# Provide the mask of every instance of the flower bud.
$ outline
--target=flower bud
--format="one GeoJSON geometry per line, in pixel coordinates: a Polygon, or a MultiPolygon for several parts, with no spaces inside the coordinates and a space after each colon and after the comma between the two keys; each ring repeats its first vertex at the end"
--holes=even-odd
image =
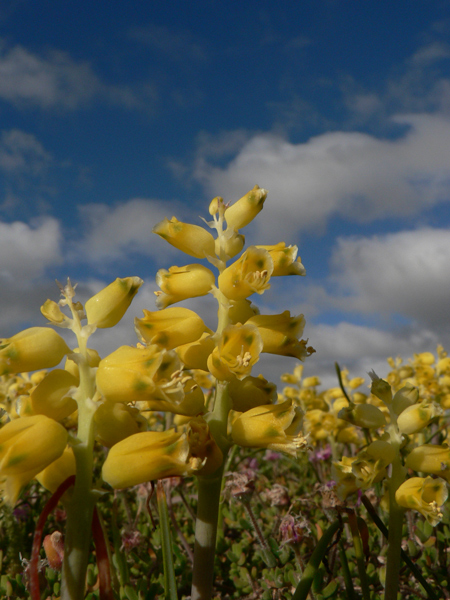
{"type": "Polygon", "coordinates": [[[156,279],[156,283],[162,290],[154,293],[157,297],[156,304],[159,309],[163,309],[172,304],[190,298],[206,295],[211,289],[215,281],[215,277],[211,270],[199,264],[191,264],[181,267],[171,266],[169,270],[161,269],[157,272],[156,279]]]}
{"type": "Polygon", "coordinates": [[[257,215],[262,209],[267,196],[267,190],[259,188],[256,184],[253,189],[231,206],[226,209],[225,214],[225,218],[228,228],[237,230],[249,224],[257,215]]]}
{"type": "Polygon", "coordinates": [[[0,375],[5,375],[11,373],[27,372],[49,368],[56,366],[66,354],[70,353],[71,351],[61,336],[52,329],[44,327],[32,327],[21,332],[8,339],[0,339],[0,375]]]}
{"type": "Polygon", "coordinates": [[[68,320],[68,317],[61,311],[60,307],[57,303],[52,300],[48,299],[41,308],[41,312],[45,318],[46,318],[52,323],[57,325],[62,323],[68,320]]]}
{"type": "Polygon", "coordinates": [[[68,436],[66,429],[54,420],[42,415],[36,415],[27,417],[21,417],[4,425],[0,430],[0,486],[3,491],[3,497],[7,503],[13,506],[16,502],[22,487],[61,455],[66,447],[68,436]]]}
{"type": "Polygon", "coordinates": [[[107,328],[115,326],[121,320],[142,284],[143,280],[138,277],[129,277],[122,279],[118,278],[113,282],[88,300],[85,305],[85,310],[88,323],[94,325],[99,328],[107,328]]]}
{"type": "Polygon", "coordinates": [[[232,304],[228,312],[228,316],[232,324],[236,324],[239,323],[244,324],[252,317],[260,313],[256,306],[252,304],[250,300],[245,299],[232,302],[232,304]]]}
{"type": "Polygon", "coordinates": [[[254,293],[262,294],[266,290],[270,288],[269,282],[273,269],[273,261],[268,251],[254,246],[247,249],[237,261],[228,267],[219,275],[218,280],[219,288],[226,297],[231,300],[242,300],[254,293]]]}
{"type": "Polygon", "coordinates": [[[296,246],[292,246],[286,247],[285,242],[281,242],[275,245],[257,245],[258,248],[266,249],[272,257],[274,268],[272,276],[306,275],[306,270],[301,261],[300,257],[297,259],[298,247],[296,246]]]}
{"type": "Polygon", "coordinates": [[[215,251],[217,256],[223,259],[227,260],[239,254],[243,248],[245,243],[245,236],[231,229],[228,229],[219,237],[215,240],[215,251]],[[221,256],[223,251],[225,256],[221,256]]]}
{"type": "Polygon", "coordinates": [[[94,416],[96,431],[95,437],[102,445],[109,448],[131,435],[136,434],[146,429],[146,420],[140,415],[139,410],[124,403],[114,403],[106,402],[98,406],[94,416]]]}
{"type": "Polygon", "coordinates": [[[441,509],[446,500],[448,495],[447,486],[444,480],[438,478],[434,479],[430,477],[414,477],[407,480],[399,486],[395,494],[395,498],[397,503],[404,508],[416,510],[422,514],[432,526],[436,526],[441,520],[443,515],[441,509]]]}
{"type": "Polygon", "coordinates": [[[409,384],[407,384],[396,392],[392,400],[392,405],[394,412],[398,415],[402,413],[406,408],[416,403],[419,397],[419,390],[415,387],[409,384]]]}
{"type": "Polygon", "coordinates": [[[256,407],[240,414],[233,422],[231,428],[231,435],[234,443],[244,447],[266,448],[290,454],[296,457],[297,451],[307,447],[307,439],[296,431],[301,418],[301,411],[293,405],[291,399],[279,404],[256,407]]]}
{"type": "Polygon", "coordinates": [[[64,369],[56,369],[49,372],[44,378],[33,390],[30,395],[32,409],[34,414],[42,414],[57,421],[61,421],[77,410],[77,402],[69,395],[70,390],[78,386],[78,379],[64,369]]]}
{"type": "Polygon", "coordinates": [[[442,415],[443,412],[441,406],[431,401],[425,400],[420,403],[412,405],[408,407],[398,416],[397,422],[400,432],[409,435],[419,432],[427,426],[434,417],[442,415]]]}
{"type": "Polygon", "coordinates": [[[173,217],[170,221],[166,218],[153,228],[153,232],[160,236],[173,246],[189,255],[200,259],[209,256],[215,256],[215,241],[212,235],[202,227],[196,225],[183,223],[173,217]]]}
{"type": "Polygon", "coordinates": [[[200,317],[193,311],[186,308],[178,307],[174,307],[155,312],[144,310],[144,317],[140,319],[135,318],[135,328],[138,336],[144,344],[156,344],[169,350],[191,342],[197,341],[205,331],[210,332],[200,317]]]}
{"type": "Polygon", "coordinates": [[[44,549],[50,568],[54,570],[61,570],[64,558],[64,541],[62,533],[58,531],[54,531],[51,535],[47,535],[44,539],[43,543],[44,549]]]}
{"type": "Polygon", "coordinates": [[[213,351],[208,360],[208,367],[213,376],[220,380],[230,380],[235,376],[241,380],[251,373],[252,366],[258,361],[263,345],[262,340],[257,327],[247,324],[243,325],[229,325],[224,329],[218,345],[213,351]]]}
{"type": "Polygon", "coordinates": [[[374,371],[368,373],[372,381],[371,391],[373,395],[380,399],[388,406],[392,401],[392,391],[391,387],[388,382],[378,377],[374,371]]]}

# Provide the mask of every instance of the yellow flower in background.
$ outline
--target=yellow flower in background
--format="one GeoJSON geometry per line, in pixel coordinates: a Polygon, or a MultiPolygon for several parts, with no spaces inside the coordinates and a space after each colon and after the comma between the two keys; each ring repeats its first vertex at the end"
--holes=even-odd
{"type": "Polygon", "coordinates": [[[443,479],[428,477],[424,478],[420,477],[412,477],[399,486],[395,494],[395,498],[398,504],[404,508],[416,510],[422,514],[433,527],[439,523],[443,516],[441,508],[447,499],[448,495],[447,485],[443,479]]]}
{"type": "Polygon", "coordinates": [[[107,328],[115,326],[122,318],[129,307],[134,297],[143,283],[143,280],[138,277],[130,277],[122,279],[118,278],[113,282],[88,300],[85,305],[85,311],[87,318],[89,324],[94,325],[99,328],[107,328]]]}
{"type": "Polygon", "coordinates": [[[307,448],[307,439],[298,431],[301,420],[301,411],[289,400],[288,400],[280,404],[257,407],[240,414],[233,421],[231,427],[231,436],[235,444],[245,447],[265,448],[290,454],[296,457],[297,451],[307,448]]]}
{"type": "Polygon", "coordinates": [[[30,392],[30,397],[33,414],[42,414],[59,421],[63,420],[77,410],[77,403],[70,395],[71,390],[75,391],[78,384],[78,379],[66,370],[60,369],[56,369],[49,372],[35,388],[30,392]]]}
{"type": "Polygon", "coordinates": [[[54,420],[42,415],[22,417],[8,423],[0,429],[0,486],[4,500],[11,505],[15,504],[23,486],[54,461],[61,456],[67,444],[68,434],[65,428],[54,420]]]}
{"type": "Polygon", "coordinates": [[[144,317],[135,319],[135,328],[138,336],[144,344],[156,344],[168,350],[170,350],[182,345],[197,341],[205,331],[211,333],[202,320],[195,312],[186,308],[178,307],[173,307],[154,312],[143,309],[144,317]]]}
{"type": "Polygon", "coordinates": [[[234,230],[238,230],[249,224],[259,213],[262,209],[267,196],[267,190],[259,188],[256,184],[253,189],[246,194],[239,200],[225,210],[225,218],[228,228],[234,230]]]}
{"type": "Polygon", "coordinates": [[[189,255],[200,259],[209,256],[215,256],[215,241],[212,235],[202,227],[181,222],[174,217],[170,221],[166,218],[153,228],[153,232],[160,236],[173,246],[189,255]]]}
{"type": "Polygon", "coordinates": [[[272,257],[274,268],[272,275],[273,277],[277,276],[306,275],[306,270],[301,261],[300,257],[297,258],[298,250],[297,246],[286,246],[285,242],[281,242],[275,245],[258,245],[255,247],[266,249],[272,257]]]}
{"type": "Polygon", "coordinates": [[[54,367],[62,360],[65,355],[70,353],[71,351],[61,336],[55,330],[44,327],[32,327],[21,332],[8,339],[0,339],[0,375],[33,371],[54,367]]]}
{"type": "Polygon", "coordinates": [[[43,470],[39,473],[35,477],[40,484],[48,490],[53,493],[57,490],[60,485],[69,477],[76,474],[76,463],[72,448],[68,445],[64,450],[63,454],[43,470]]]}
{"type": "Polygon", "coordinates": [[[313,352],[313,348],[307,348],[305,340],[297,339],[302,335],[305,324],[305,320],[302,314],[292,318],[289,311],[284,311],[283,313],[275,315],[257,315],[250,318],[246,323],[257,326],[263,342],[263,352],[294,357],[302,361],[313,352]]]}
{"type": "Polygon", "coordinates": [[[249,375],[253,366],[258,360],[263,347],[263,343],[258,328],[253,325],[242,324],[226,326],[221,336],[217,348],[216,346],[208,359],[208,367],[211,373],[219,380],[231,380],[235,375],[238,379],[242,379],[249,375]]]}
{"type": "Polygon", "coordinates": [[[159,309],[163,309],[172,304],[190,298],[206,295],[211,289],[215,281],[215,277],[211,270],[199,264],[192,264],[181,267],[174,266],[169,268],[169,270],[161,269],[157,272],[156,279],[156,283],[162,290],[155,292],[156,297],[156,304],[159,309]]]}
{"type": "Polygon", "coordinates": [[[230,300],[243,300],[254,293],[262,294],[266,290],[270,288],[269,281],[273,271],[273,261],[268,251],[262,248],[251,246],[242,254],[240,258],[222,272],[218,278],[218,285],[221,292],[230,300]]]}

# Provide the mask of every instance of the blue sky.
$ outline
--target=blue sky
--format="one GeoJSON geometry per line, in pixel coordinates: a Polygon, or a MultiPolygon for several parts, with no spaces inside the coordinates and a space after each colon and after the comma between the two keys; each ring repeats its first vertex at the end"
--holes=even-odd
{"type": "MultiPolygon", "coordinates": [[[[337,0],[290,3],[205,1],[117,2],[2,0],[0,13],[0,332],[5,338],[25,325],[45,323],[38,310],[47,297],[58,298],[54,279],[78,281],[81,300],[118,276],[140,275],[146,282],[120,328],[96,336],[103,355],[123,343],[134,343],[132,320],[144,307],[153,310],[156,268],[191,262],[150,233],[153,225],[167,215],[199,223],[211,199],[218,194],[233,202],[256,184],[269,190],[269,197],[259,218],[245,231],[248,243],[297,243],[308,276],[275,281],[272,291],[255,301],[264,311],[304,313],[307,321],[306,335],[318,352],[306,364],[306,374],[320,373],[327,385],[334,383],[333,361],[338,360],[358,376],[373,368],[382,375],[388,370],[384,358],[435,349],[438,342],[450,350],[449,301],[450,227],[450,3],[411,0],[364,2],[337,0]]],[[[266,365],[273,378],[294,365],[272,358],[266,365]]],[[[209,297],[190,303],[214,320],[214,305],[209,297]]]]}

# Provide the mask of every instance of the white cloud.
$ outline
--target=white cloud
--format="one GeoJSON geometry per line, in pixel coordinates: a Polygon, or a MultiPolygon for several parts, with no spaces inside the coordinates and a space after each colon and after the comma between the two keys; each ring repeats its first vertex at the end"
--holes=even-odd
{"type": "Polygon", "coordinates": [[[84,259],[92,263],[98,263],[105,261],[119,260],[125,258],[126,254],[137,253],[148,256],[160,256],[162,251],[166,254],[172,252],[171,246],[152,233],[152,228],[165,217],[170,219],[174,214],[180,221],[186,209],[175,202],[136,198],[112,207],[105,204],[92,204],[79,207],[82,219],[86,222],[87,236],[76,247],[75,252],[78,257],[81,253],[84,259]]]}
{"type": "Polygon", "coordinates": [[[73,109],[85,104],[97,96],[104,96],[115,103],[131,106],[136,105],[136,100],[131,92],[125,88],[105,85],[98,77],[87,62],[76,62],[66,53],[54,50],[43,57],[32,53],[21,46],[16,46],[10,49],[0,49],[0,99],[19,106],[26,105],[37,106],[44,109],[54,108],[73,109]]]}
{"type": "Polygon", "coordinates": [[[347,310],[388,315],[399,314],[438,331],[448,329],[449,298],[450,230],[425,228],[419,230],[374,236],[370,238],[339,238],[332,257],[332,265],[333,279],[341,293],[337,300],[338,304],[347,310]]]}
{"type": "Polygon", "coordinates": [[[2,131],[0,142],[0,169],[8,174],[14,174],[26,172],[33,174],[39,174],[49,165],[52,160],[51,156],[34,136],[18,129],[13,129],[6,131],[2,131]]]}
{"type": "Polygon", "coordinates": [[[227,200],[240,198],[243,190],[251,189],[256,183],[269,190],[270,196],[264,208],[264,217],[256,223],[266,237],[267,242],[292,237],[296,231],[323,228],[330,217],[337,213],[354,222],[368,222],[377,218],[413,215],[436,203],[450,200],[450,156],[447,150],[450,139],[450,119],[439,115],[405,115],[396,119],[397,123],[408,126],[407,132],[397,140],[379,139],[371,135],[357,132],[340,132],[326,133],[312,138],[305,143],[293,144],[279,135],[267,134],[256,135],[247,142],[234,159],[224,168],[215,166],[200,157],[194,175],[204,186],[208,195],[223,195],[227,200]]]}
{"type": "Polygon", "coordinates": [[[40,277],[48,266],[62,263],[61,246],[62,237],[59,223],[55,218],[47,217],[37,221],[31,225],[18,221],[10,223],[0,222],[0,275],[4,282],[13,281],[19,279],[26,279],[35,280],[40,277]]]}

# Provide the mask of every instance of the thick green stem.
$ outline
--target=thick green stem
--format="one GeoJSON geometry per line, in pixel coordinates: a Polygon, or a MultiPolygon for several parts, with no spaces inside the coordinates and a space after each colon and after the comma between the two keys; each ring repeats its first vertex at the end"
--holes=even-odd
{"type": "Polygon", "coordinates": [[[194,556],[194,565],[191,600],[208,600],[212,599],[216,539],[222,478],[222,468],[215,478],[198,477],[198,502],[196,522],[194,556]]]}

